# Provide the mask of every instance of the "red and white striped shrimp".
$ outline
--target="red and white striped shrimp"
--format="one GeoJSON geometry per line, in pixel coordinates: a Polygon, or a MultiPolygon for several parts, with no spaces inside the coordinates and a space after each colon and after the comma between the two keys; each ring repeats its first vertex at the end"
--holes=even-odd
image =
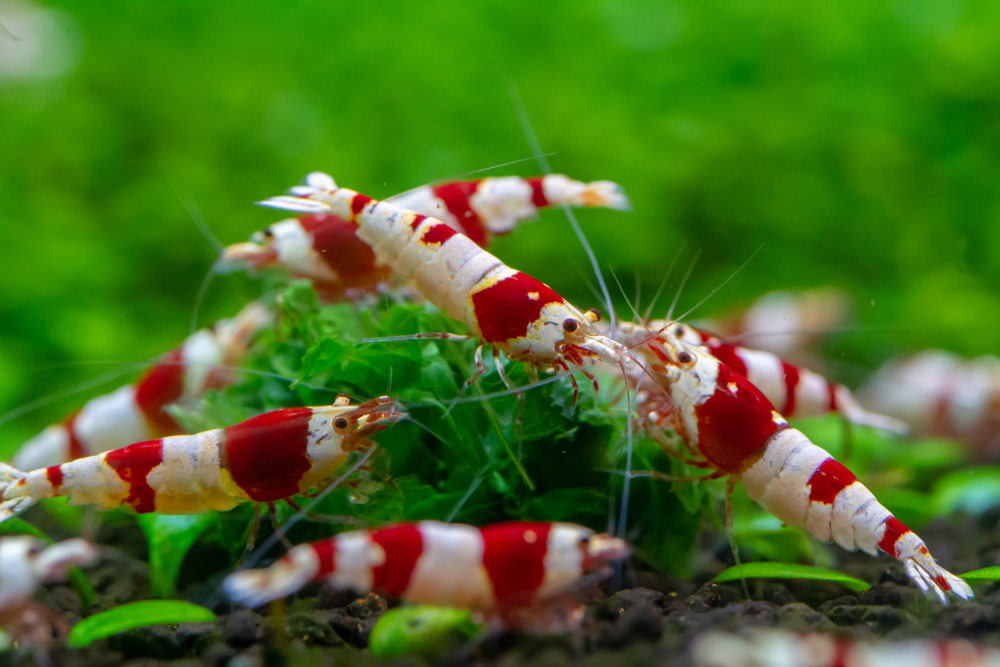
{"type": "Polygon", "coordinates": [[[601,334],[594,325],[599,316],[594,311],[582,312],[544,283],[526,274],[511,268],[442,221],[337,186],[330,176],[318,172],[308,175],[307,185],[291,189],[293,196],[273,197],[260,204],[297,211],[331,213],[356,223],[358,236],[371,246],[377,258],[400,276],[411,280],[420,294],[454,318],[465,322],[484,342],[514,359],[566,368],[583,365],[586,359],[599,359],[615,366],[629,358],[623,345],[601,334]]]}
{"type": "Polygon", "coordinates": [[[737,340],[754,348],[771,352],[780,356],[793,359],[798,363],[811,356],[808,349],[820,336],[833,330],[848,320],[853,309],[850,297],[841,290],[834,287],[820,287],[798,291],[780,290],[766,293],[740,312],[699,324],[729,340],[737,340]]]}
{"type": "Polygon", "coordinates": [[[369,436],[399,419],[402,415],[394,411],[395,402],[387,397],[379,397],[357,406],[350,405],[348,397],[342,396],[331,406],[288,408],[267,412],[227,428],[140,442],[101,454],[27,472],[0,463],[0,522],[23,511],[42,498],[66,496],[71,504],[89,504],[105,510],[127,506],[139,513],[189,514],[213,510],[227,510],[247,500],[269,504],[302,493],[324,482],[351,452],[370,448],[369,436]]]}
{"type": "Polygon", "coordinates": [[[232,367],[243,357],[250,339],[272,320],[270,312],[259,303],[250,303],[234,318],[216,323],[211,329],[199,330],[187,338],[182,345],[164,356],[158,363],[147,370],[137,382],[91,400],[62,423],[49,427],[21,446],[13,461],[15,467],[23,469],[41,468],[153,438],[180,433],[183,429],[166,410],[166,406],[196,399],[209,389],[225,387],[235,379],[232,367]]]}
{"type": "MultiPolygon", "coordinates": [[[[494,235],[510,233],[519,222],[536,215],[539,208],[563,205],[588,206],[627,209],[630,204],[618,185],[609,181],[582,182],[556,174],[525,179],[513,176],[454,182],[418,188],[385,200],[420,214],[437,217],[485,249],[494,235]]],[[[310,279],[324,300],[333,301],[370,292],[389,279],[391,271],[377,261],[370,247],[356,236],[356,224],[336,215],[320,213],[281,221],[254,235],[250,242],[231,245],[223,251],[222,266],[244,263],[256,269],[276,265],[284,267],[297,277],[310,279]]]]}
{"type": "Polygon", "coordinates": [[[773,353],[725,342],[713,333],[689,325],[661,320],[654,320],[645,325],[622,322],[619,327],[627,345],[636,344],[660,331],[669,330],[679,339],[692,345],[702,345],[715,357],[724,363],[732,370],[744,376],[763,393],[782,415],[788,418],[806,418],[836,412],[855,423],[896,432],[906,432],[908,428],[906,424],[891,417],[867,411],[847,387],[831,382],[819,373],[791,364],[773,353]]]}
{"type": "Polygon", "coordinates": [[[742,482],[749,496],[786,523],[803,528],[821,540],[832,540],[847,550],[859,549],[874,555],[879,549],[901,561],[909,577],[924,591],[933,591],[944,602],[949,591],[965,599],[973,595],[970,586],[938,565],[921,539],[888,511],[850,471],[785,420],[754,384],[699,346],[684,342],[667,329],[641,347],[649,362],[648,374],[638,380],[648,397],[642,409],[648,427],[672,425],[701,466],[717,470],[714,476],[726,476],[742,482]],[[662,389],[659,395],[652,383],[662,389]]]}
{"type": "Polygon", "coordinates": [[[387,199],[390,203],[412,211],[437,218],[467,236],[480,247],[486,248],[493,236],[509,233],[522,221],[536,216],[539,209],[554,206],[604,207],[620,210],[629,210],[631,206],[620,185],[610,181],[581,182],[561,174],[551,174],[543,176],[526,178],[512,176],[453,182],[418,188],[387,199]]]}
{"type": "Polygon", "coordinates": [[[62,580],[69,568],[92,565],[97,559],[98,551],[91,543],[79,538],[48,545],[36,538],[27,536],[0,537],[0,626],[17,641],[24,643],[43,643],[51,639],[53,628],[64,634],[69,629],[66,620],[32,599],[40,584],[62,580]]]}
{"type": "Polygon", "coordinates": [[[543,627],[545,615],[555,610],[564,613],[565,628],[576,627],[582,611],[569,594],[588,573],[598,577],[610,574],[609,564],[628,555],[624,541],[575,524],[557,523],[509,522],[482,527],[426,521],[343,533],[330,539],[296,546],[269,568],[237,572],[229,576],[224,585],[233,600],[253,607],[292,594],[311,582],[326,581],[338,588],[397,596],[411,603],[452,606],[469,609],[509,627],[543,627]]]}
{"type": "Polygon", "coordinates": [[[711,631],[698,636],[692,644],[690,663],[695,667],[770,667],[776,665],[803,667],[886,667],[896,666],[919,667],[1000,667],[1000,651],[996,647],[960,639],[907,639],[887,641],[852,640],[845,637],[817,633],[799,634],[777,629],[753,629],[741,635],[711,631]]]}
{"type": "Polygon", "coordinates": [[[867,405],[907,422],[917,434],[954,438],[968,443],[979,458],[994,461],[1000,459],[1000,358],[988,355],[969,360],[942,350],[927,350],[909,358],[892,360],[879,369],[862,390],[861,396],[867,405]]]}

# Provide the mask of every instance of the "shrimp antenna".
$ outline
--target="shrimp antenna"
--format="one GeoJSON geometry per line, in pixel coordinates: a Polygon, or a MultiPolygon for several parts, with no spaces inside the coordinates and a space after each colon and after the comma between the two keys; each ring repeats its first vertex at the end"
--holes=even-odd
{"type": "Polygon", "coordinates": [[[461,176],[472,176],[481,173],[534,160],[543,160],[557,154],[554,152],[549,152],[532,155],[524,158],[520,158],[488,167],[487,167],[466,172],[461,176]]]}
{"type": "MultiPolygon", "coordinates": [[[[612,330],[617,328],[616,316],[610,294],[602,274],[595,254],[585,236],[572,208],[565,204],[561,207],[587,256],[597,279],[608,313],[610,326],[612,330]]],[[[551,166],[542,149],[536,133],[520,94],[516,86],[511,80],[507,80],[507,88],[515,108],[519,122],[531,149],[536,154],[538,163],[546,174],[552,174],[551,166]]]]}
{"type": "Polygon", "coordinates": [[[695,253],[684,275],[683,276],[667,311],[667,320],[673,320],[672,315],[682,293],[686,285],[701,254],[701,250],[695,251],[695,253]]]}
{"type": "Polygon", "coordinates": [[[452,522],[465,504],[471,497],[479,487],[484,480],[486,474],[490,467],[488,463],[478,470],[472,482],[466,491],[446,517],[444,521],[448,523],[452,522]]]}
{"type": "MultiPolygon", "coordinates": [[[[535,155],[516,159],[486,167],[461,173],[456,177],[447,177],[440,179],[436,179],[432,182],[436,183],[445,182],[471,176],[501,168],[522,163],[536,160],[542,157],[548,157],[556,154],[554,153],[549,153],[541,156],[535,155]]],[[[396,194],[384,200],[391,203],[394,199],[400,198],[426,186],[426,184],[416,186],[396,194]]]]}
{"type": "MultiPolygon", "coordinates": [[[[174,196],[181,205],[196,228],[209,243],[214,250],[216,258],[221,257],[224,247],[211,231],[199,209],[191,200],[183,198],[171,182],[167,181],[167,184],[174,196]]],[[[205,300],[210,285],[217,271],[218,260],[216,260],[202,279],[196,292],[189,323],[189,333],[192,333],[198,329],[198,317],[205,300]]]]}
{"type": "Polygon", "coordinates": [[[1,425],[45,407],[62,399],[88,390],[120,377],[138,368],[145,367],[145,364],[134,363],[128,364],[121,364],[117,362],[107,362],[114,363],[119,366],[95,378],[91,378],[65,390],[52,393],[29,402],[0,415],[0,425],[1,425]]]}
{"type": "MultiPolygon", "coordinates": [[[[622,538],[626,537],[629,505],[632,468],[633,462],[634,428],[632,415],[634,407],[634,394],[626,384],[627,420],[626,451],[625,474],[622,489],[622,497],[615,535],[622,538]]],[[[624,368],[622,370],[624,376],[624,368]]]]}
{"type": "MultiPolygon", "coordinates": [[[[611,268],[611,274],[614,281],[632,314],[638,321],[641,321],[641,315],[638,311],[636,306],[638,301],[638,293],[634,301],[629,298],[622,283],[613,268],[611,268]]],[[[637,282],[637,292],[638,290],[638,280],[637,282]]]]}
{"type": "Polygon", "coordinates": [[[667,269],[667,270],[642,317],[642,322],[648,321],[651,313],[660,297],[673,270],[676,264],[686,247],[687,242],[683,241],[667,269]]]}
{"type": "Polygon", "coordinates": [[[713,289],[702,299],[678,318],[677,319],[681,321],[711,298],[742,271],[756,256],[764,246],[762,242],[753,253],[742,264],[717,286],[713,289]]]}

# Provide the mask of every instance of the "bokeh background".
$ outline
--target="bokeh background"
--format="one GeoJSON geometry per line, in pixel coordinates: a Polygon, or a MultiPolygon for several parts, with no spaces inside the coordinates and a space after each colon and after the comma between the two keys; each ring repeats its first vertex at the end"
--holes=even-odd
{"type": "MultiPolygon", "coordinates": [[[[663,311],[694,263],[678,302],[684,311],[731,278],[695,315],[732,309],[769,290],[834,285],[849,291],[858,305],[853,323],[827,344],[841,378],[854,381],[889,355],[935,345],[973,356],[1000,349],[1000,7],[984,0],[866,3],[590,1],[514,2],[39,2],[0,0],[0,447],[3,452],[93,395],[136,376],[138,363],[177,345],[192,328],[231,314],[261,289],[259,283],[239,276],[217,276],[200,302],[196,297],[215,256],[214,242],[232,244],[281,216],[251,203],[282,191],[313,169],[329,171],[343,184],[376,197],[473,172],[528,175],[541,171],[518,108],[521,102],[553,169],[583,179],[611,178],[625,185],[635,204],[631,214],[587,210],[578,214],[623,314],[628,308],[614,277],[646,306],[674,262],[658,312],[663,311]],[[111,372],[125,376],[69,396],[61,393],[111,372]]],[[[551,212],[495,244],[497,255],[548,282],[584,308],[600,304],[584,252],[561,213],[551,212]]]]}

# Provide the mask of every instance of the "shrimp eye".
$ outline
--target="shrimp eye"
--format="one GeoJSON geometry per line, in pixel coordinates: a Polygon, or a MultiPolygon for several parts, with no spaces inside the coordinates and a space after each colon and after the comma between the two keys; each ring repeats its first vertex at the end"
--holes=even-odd
{"type": "Polygon", "coordinates": [[[562,327],[566,333],[572,333],[578,330],[580,323],[576,319],[570,318],[563,320],[562,327]]]}
{"type": "Polygon", "coordinates": [[[592,308],[585,312],[585,315],[590,322],[597,322],[601,321],[602,315],[601,311],[596,308],[592,308]]]}
{"type": "Polygon", "coordinates": [[[263,236],[266,238],[272,238],[274,237],[274,233],[270,227],[266,227],[262,232],[263,236]]]}
{"type": "Polygon", "coordinates": [[[338,430],[345,430],[349,425],[349,420],[345,417],[341,416],[336,418],[333,422],[334,428],[338,430]]]}
{"type": "Polygon", "coordinates": [[[675,335],[678,337],[682,337],[685,335],[685,331],[686,331],[683,325],[678,325],[675,330],[675,335]]]}
{"type": "Polygon", "coordinates": [[[689,352],[682,350],[677,354],[678,361],[682,364],[689,364],[693,362],[694,358],[689,352]]]}

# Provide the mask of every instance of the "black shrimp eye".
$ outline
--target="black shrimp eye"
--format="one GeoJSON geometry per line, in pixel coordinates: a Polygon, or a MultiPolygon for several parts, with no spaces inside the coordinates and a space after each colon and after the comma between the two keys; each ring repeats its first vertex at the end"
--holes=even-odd
{"type": "Polygon", "coordinates": [[[681,350],[677,355],[678,361],[682,364],[688,364],[692,363],[694,359],[692,355],[689,352],[681,350]]]}
{"type": "Polygon", "coordinates": [[[675,335],[678,337],[682,337],[685,335],[685,331],[686,331],[683,325],[678,325],[675,330],[675,335]]]}
{"type": "Polygon", "coordinates": [[[562,328],[569,333],[575,332],[579,327],[579,323],[576,319],[568,318],[562,322],[562,328]]]}
{"type": "Polygon", "coordinates": [[[269,238],[273,238],[274,234],[274,233],[270,227],[266,227],[262,232],[264,237],[269,238]]]}
{"type": "Polygon", "coordinates": [[[334,428],[338,430],[342,430],[346,429],[349,425],[349,420],[345,417],[340,416],[336,418],[333,422],[334,428]]]}

